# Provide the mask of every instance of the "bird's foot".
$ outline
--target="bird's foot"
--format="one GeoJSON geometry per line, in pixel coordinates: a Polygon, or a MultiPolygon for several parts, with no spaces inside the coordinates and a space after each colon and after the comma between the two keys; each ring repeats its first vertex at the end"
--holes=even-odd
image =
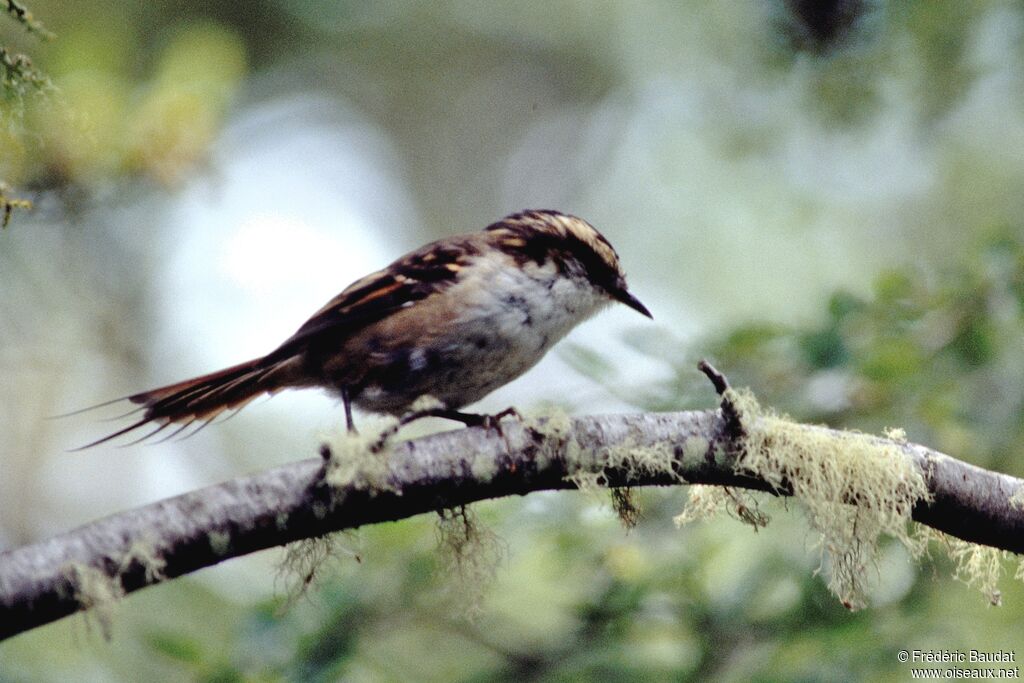
{"type": "Polygon", "coordinates": [[[482,427],[489,431],[496,431],[500,436],[504,436],[502,430],[500,422],[503,418],[512,416],[521,421],[524,419],[517,409],[512,406],[494,414],[476,414],[447,410],[435,413],[435,416],[455,421],[461,422],[468,427],[482,427]]]}
{"type": "Polygon", "coordinates": [[[513,416],[522,422],[523,418],[516,408],[510,407],[494,414],[481,414],[467,413],[439,407],[435,407],[426,409],[411,411],[400,417],[398,423],[384,431],[371,448],[371,452],[378,453],[382,450],[387,441],[392,437],[403,427],[424,417],[437,417],[463,423],[466,427],[482,427],[488,431],[494,431],[500,436],[504,437],[500,422],[503,418],[513,416]]]}

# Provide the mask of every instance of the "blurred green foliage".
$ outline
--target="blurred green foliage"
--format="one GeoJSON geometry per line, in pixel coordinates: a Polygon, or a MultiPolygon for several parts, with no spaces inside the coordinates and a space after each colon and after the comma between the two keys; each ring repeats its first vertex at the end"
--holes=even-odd
{"type": "MultiPolygon", "coordinates": [[[[753,387],[764,402],[805,421],[823,421],[877,433],[888,427],[903,427],[911,439],[983,466],[1024,475],[1024,360],[1021,341],[1024,337],[1024,243],[1020,227],[1014,225],[982,237],[955,265],[936,271],[906,266],[879,275],[870,299],[841,291],[831,296],[822,324],[804,327],[763,324],[741,325],[699,347],[739,385],[753,387]]],[[[644,401],[645,406],[661,408],[683,393],[693,376],[688,366],[657,350],[674,369],[673,379],[644,401]]]]}
{"type": "Polygon", "coordinates": [[[102,19],[100,13],[83,8],[69,13],[80,18],[60,30],[60,38],[40,51],[44,68],[38,69],[25,55],[0,52],[5,100],[1,109],[6,124],[0,132],[0,176],[12,185],[40,188],[69,185],[94,190],[105,188],[120,178],[146,177],[166,186],[176,185],[202,160],[220,128],[227,108],[248,72],[246,46],[233,29],[212,21],[184,21],[167,29],[142,69],[133,62],[146,37],[130,24],[102,19]],[[35,92],[44,92],[46,97],[29,97],[35,92]]]}
{"type": "MultiPolygon", "coordinates": [[[[427,225],[462,226],[478,198],[499,196],[505,161],[535,122],[599,121],[586,135],[627,140],[576,161],[593,197],[627,196],[614,223],[629,226],[639,212],[670,219],[671,230],[639,239],[672,296],[683,300],[682,278],[706,264],[708,299],[771,286],[784,272],[737,284],[729,259],[771,260],[761,250],[795,243],[808,263],[831,247],[822,223],[861,230],[879,251],[899,250],[882,237],[898,226],[924,255],[915,263],[901,257],[866,290],[820,291],[817,316],[795,323],[748,319],[684,343],[668,330],[630,335],[626,343],[662,366],[664,379],[639,388],[626,382],[629,369],[590,345],[564,349],[563,358],[641,410],[709,409],[716,399],[694,365],[706,355],[738,386],[751,386],[762,402],[798,419],[873,432],[902,426],[910,439],[983,466],[1024,475],[1024,259],[1019,68],[975,91],[995,68],[985,46],[1018,45],[1004,57],[1019,65],[1019,2],[870,2],[835,44],[808,46],[769,21],[786,16],[786,2],[674,3],[572,2],[516,7],[467,1],[376,4],[303,0],[270,3],[39,2],[39,10],[60,38],[25,48],[58,90],[53,97],[5,99],[0,137],[0,178],[42,192],[55,189],[118,190],[139,177],[173,188],[199,170],[233,105],[288,89],[329,90],[369,113],[403,147],[402,166],[427,225]],[[890,203],[871,204],[873,156],[847,167],[831,153],[856,155],[864,142],[905,126],[937,162],[890,203]],[[603,185],[602,169],[646,144],[656,150],[603,185]],[[682,105],[671,107],[658,98],[675,76],[682,105]],[[680,96],[704,81],[714,82],[691,103],[680,96]],[[627,121],[623,102],[651,108],[627,121]],[[277,72],[267,95],[252,85],[277,72]]],[[[641,514],[635,529],[621,529],[607,496],[561,493],[475,505],[479,522],[508,545],[492,582],[481,585],[481,613],[470,619],[449,559],[438,553],[436,520],[427,516],[363,530],[358,553],[343,553],[303,599],[285,609],[287,585],[273,598],[252,598],[280,553],[245,560],[254,588],[186,578],[132,595],[116,613],[112,644],[84,630],[80,618],[65,620],[0,645],[0,680],[365,681],[390,680],[903,680],[909,674],[895,658],[898,648],[1021,648],[1024,586],[1007,580],[1000,609],[951,579],[946,559],[915,568],[896,544],[883,549],[869,609],[850,614],[813,574],[820,560],[796,505],[765,503],[773,522],[757,534],[729,519],[673,530],[684,490],[635,491],[641,514]]],[[[892,165],[915,176],[915,148],[892,151],[892,165]]],[[[615,219],[614,205],[593,202],[615,219]]]]}

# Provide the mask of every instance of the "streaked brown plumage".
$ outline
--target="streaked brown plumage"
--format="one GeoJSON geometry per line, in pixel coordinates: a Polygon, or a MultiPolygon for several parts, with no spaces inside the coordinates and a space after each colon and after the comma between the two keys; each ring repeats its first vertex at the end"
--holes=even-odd
{"type": "Polygon", "coordinates": [[[197,422],[204,425],[225,411],[241,408],[256,397],[289,388],[323,387],[342,396],[350,429],[352,404],[371,411],[403,415],[421,395],[430,394],[443,404],[434,414],[473,423],[479,417],[456,412],[531,368],[557,340],[605,304],[617,299],[649,317],[648,311],[628,290],[614,250],[605,238],[584,220],[554,211],[533,210],[511,215],[482,231],[432,242],[355,282],[320,309],[285,342],[265,356],[206,375],[129,396],[127,400],[141,406],[141,419],[85,447],[102,443],[152,423],[158,427],[144,439],[174,424],[180,431],[197,422]]]}

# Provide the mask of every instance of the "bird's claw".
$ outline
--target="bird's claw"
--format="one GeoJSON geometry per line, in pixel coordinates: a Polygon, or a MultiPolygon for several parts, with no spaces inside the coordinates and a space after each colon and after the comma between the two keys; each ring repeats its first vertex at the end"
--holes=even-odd
{"type": "Polygon", "coordinates": [[[501,437],[505,437],[500,423],[503,418],[513,416],[522,423],[523,417],[519,411],[513,407],[509,407],[497,413],[481,415],[480,425],[487,431],[495,431],[501,437]]]}

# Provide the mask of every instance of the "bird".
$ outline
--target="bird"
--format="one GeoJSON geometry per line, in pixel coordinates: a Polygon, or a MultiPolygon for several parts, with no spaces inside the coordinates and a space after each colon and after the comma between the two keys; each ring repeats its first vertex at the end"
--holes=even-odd
{"type": "Polygon", "coordinates": [[[287,389],[322,388],[342,399],[348,432],[356,431],[351,408],[409,419],[419,398],[430,395],[435,402],[415,414],[447,418],[469,426],[493,423],[490,419],[515,411],[511,409],[493,417],[459,411],[526,372],[572,329],[611,303],[619,302],[652,319],[652,313],[630,292],[615,249],[597,229],[581,218],[554,210],[527,210],[511,214],[477,232],[432,241],[353,283],[315,312],[296,332],[268,354],[227,368],[118,399],[135,405],[136,421],[81,448],[93,447],[149,425],[156,427],[133,444],[174,426],[169,438],[198,423],[201,429],[226,411],[237,411],[257,397],[287,389]]]}

